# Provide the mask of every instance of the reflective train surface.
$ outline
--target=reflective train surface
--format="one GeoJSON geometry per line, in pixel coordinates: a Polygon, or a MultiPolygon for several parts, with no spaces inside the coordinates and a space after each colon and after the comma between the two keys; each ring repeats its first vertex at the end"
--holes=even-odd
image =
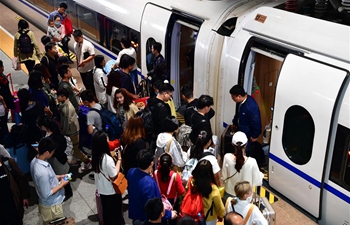
{"type": "MultiPolygon", "coordinates": [[[[211,123],[216,134],[220,135],[232,119],[237,109],[229,93],[230,88],[237,83],[243,85],[246,91],[255,98],[260,108],[265,137],[258,138],[269,147],[268,174],[268,182],[271,187],[299,206],[321,224],[334,225],[350,225],[350,89],[349,85],[350,55],[350,0],[330,1],[328,5],[325,1],[261,0],[228,0],[224,1],[192,0],[119,0],[66,0],[69,16],[73,22],[74,27],[82,29],[85,37],[93,42],[98,53],[114,59],[121,48],[119,39],[123,36],[129,36],[137,53],[137,64],[142,74],[146,74],[150,66],[147,62],[151,51],[150,47],[154,41],[163,43],[162,51],[170,71],[170,80],[175,89],[173,97],[177,107],[181,104],[179,89],[183,84],[192,83],[197,97],[201,94],[208,94],[214,97],[216,116],[212,119],[211,123]]],[[[58,7],[60,0],[0,0],[5,4],[42,29],[47,30],[46,18],[48,13],[58,7]]]]}

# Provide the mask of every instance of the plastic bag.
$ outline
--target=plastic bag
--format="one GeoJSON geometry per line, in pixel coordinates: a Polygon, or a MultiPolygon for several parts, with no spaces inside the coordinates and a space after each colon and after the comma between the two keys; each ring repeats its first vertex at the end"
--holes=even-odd
{"type": "Polygon", "coordinates": [[[13,57],[12,60],[12,66],[14,70],[21,70],[21,65],[22,64],[18,63],[18,61],[17,57],[13,57]]]}

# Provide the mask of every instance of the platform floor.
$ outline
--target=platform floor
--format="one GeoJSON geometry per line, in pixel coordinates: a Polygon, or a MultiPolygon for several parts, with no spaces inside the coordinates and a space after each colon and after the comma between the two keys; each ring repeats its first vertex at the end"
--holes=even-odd
{"type": "MultiPolygon", "coordinates": [[[[71,183],[74,195],[67,201],[63,205],[65,216],[74,218],[78,225],[93,224],[98,224],[98,220],[96,215],[95,190],[96,190],[94,182],[88,178],[89,172],[81,174],[77,173],[78,167],[71,167],[71,171],[73,174],[73,179],[71,183]]],[[[13,35],[17,30],[17,26],[19,15],[0,3],[0,10],[1,14],[0,21],[0,59],[3,60],[5,68],[5,74],[11,73],[13,78],[14,88],[16,90],[23,87],[27,87],[27,82],[28,78],[26,70],[20,71],[13,71],[11,63],[11,59],[13,56],[13,35]]],[[[312,225],[317,224],[285,201],[280,196],[276,195],[278,201],[274,202],[272,206],[276,212],[277,217],[276,224],[281,225],[312,225]]],[[[29,208],[25,209],[24,222],[25,225],[31,225],[42,224],[42,221],[38,212],[37,201],[37,197],[33,183],[30,181],[30,187],[31,195],[29,208]]],[[[44,52],[44,46],[40,43],[40,38],[45,33],[34,26],[35,25],[30,24],[30,28],[34,33],[39,44],[39,48],[44,52]]],[[[124,211],[124,218],[127,224],[131,225],[132,221],[128,217],[128,200],[126,197],[123,201],[124,211]]],[[[78,72],[73,64],[71,66],[74,78],[77,79],[78,85],[83,86],[78,72]]],[[[31,180],[29,174],[27,179],[31,180]]]]}

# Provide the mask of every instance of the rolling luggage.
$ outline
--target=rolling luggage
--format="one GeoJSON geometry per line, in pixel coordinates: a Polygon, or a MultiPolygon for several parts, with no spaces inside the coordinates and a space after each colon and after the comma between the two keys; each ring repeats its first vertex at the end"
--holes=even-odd
{"type": "Polygon", "coordinates": [[[269,202],[269,200],[265,197],[261,198],[261,199],[259,208],[263,215],[266,219],[267,220],[269,225],[276,225],[276,213],[269,202]]]}
{"type": "Polygon", "coordinates": [[[221,156],[222,160],[224,156],[226,153],[234,153],[234,147],[232,145],[232,137],[234,133],[234,131],[232,130],[230,125],[228,125],[225,129],[221,137],[221,156]]]}
{"type": "Polygon", "coordinates": [[[28,152],[28,148],[26,144],[25,143],[22,143],[18,144],[14,145],[16,146],[6,147],[7,152],[8,151],[12,158],[14,158],[22,172],[25,174],[26,174],[30,172],[30,163],[27,158],[28,152]]]}

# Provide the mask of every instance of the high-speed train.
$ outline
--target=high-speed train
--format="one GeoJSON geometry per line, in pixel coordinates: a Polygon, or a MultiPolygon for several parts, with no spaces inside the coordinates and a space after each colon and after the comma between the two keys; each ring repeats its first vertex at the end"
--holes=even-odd
{"type": "MultiPolygon", "coordinates": [[[[85,37],[93,42],[99,54],[103,54],[109,58],[115,58],[120,49],[120,38],[125,35],[130,37],[137,52],[137,63],[142,74],[146,74],[149,68],[150,47],[155,40],[163,45],[161,53],[165,56],[170,72],[171,84],[176,88],[173,96],[176,106],[180,105],[179,89],[183,84],[192,83],[197,97],[201,94],[208,94],[214,97],[216,115],[211,122],[216,134],[221,134],[236,112],[236,107],[229,93],[229,89],[237,83],[243,85],[248,94],[254,97],[260,108],[263,128],[270,132],[270,138],[265,137],[264,142],[269,146],[268,181],[270,186],[299,206],[321,224],[334,225],[350,225],[350,89],[349,85],[350,53],[349,0],[332,0],[330,5],[323,1],[262,0],[227,0],[223,1],[195,0],[123,0],[67,0],[68,8],[67,12],[75,27],[82,29],[85,37]],[[306,15],[289,12],[296,11],[306,15]]],[[[2,0],[2,2],[45,31],[47,13],[56,9],[60,1],[54,0],[2,0]]]]}

